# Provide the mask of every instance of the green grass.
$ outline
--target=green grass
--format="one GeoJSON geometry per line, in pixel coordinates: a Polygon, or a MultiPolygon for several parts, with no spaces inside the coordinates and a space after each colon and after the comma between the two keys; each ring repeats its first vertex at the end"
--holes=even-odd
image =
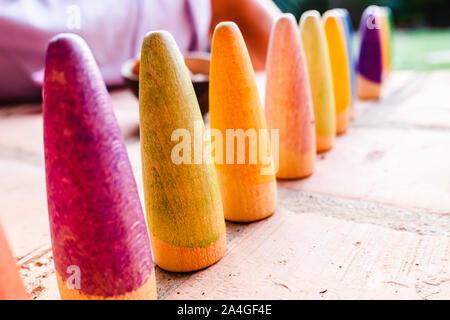
{"type": "Polygon", "coordinates": [[[450,29],[435,30],[427,29],[419,29],[410,31],[397,31],[394,33],[393,52],[393,68],[399,70],[415,70],[426,71],[450,68],[450,29]]]}
{"type": "MultiPolygon", "coordinates": [[[[402,31],[396,30],[393,35],[392,64],[394,70],[407,70],[426,71],[444,69],[450,69],[450,29],[416,29],[414,30],[402,31]]],[[[354,51],[354,56],[358,58],[359,42],[359,38],[356,32],[353,45],[354,51]]]]}

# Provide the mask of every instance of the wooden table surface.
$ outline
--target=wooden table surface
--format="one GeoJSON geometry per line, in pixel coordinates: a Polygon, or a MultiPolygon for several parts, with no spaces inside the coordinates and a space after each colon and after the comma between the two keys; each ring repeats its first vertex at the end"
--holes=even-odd
{"type": "MultiPolygon", "coordinates": [[[[156,269],[159,299],[420,299],[450,299],[450,71],[437,71],[429,73],[394,72],[388,80],[382,101],[375,103],[356,103],[355,118],[348,134],[338,137],[334,150],[318,156],[315,174],[309,179],[279,182],[279,208],[273,217],[258,223],[246,224],[227,223],[228,251],[219,263],[203,271],[186,274],[169,273],[156,269]]],[[[41,107],[31,104],[0,108],[0,217],[21,269],[27,288],[34,299],[59,299],[53,266],[46,204],[41,107]]],[[[138,102],[127,89],[110,93],[124,135],[142,199],[141,166],[137,133],[138,117],[138,102]]],[[[264,80],[261,74],[258,78],[262,88],[264,80]]]]}

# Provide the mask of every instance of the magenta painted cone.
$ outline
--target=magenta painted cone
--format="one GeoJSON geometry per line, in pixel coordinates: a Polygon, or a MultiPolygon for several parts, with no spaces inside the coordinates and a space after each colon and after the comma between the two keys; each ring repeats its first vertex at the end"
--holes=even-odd
{"type": "Polygon", "coordinates": [[[125,146],[104,82],[88,46],[80,37],[72,34],[63,34],[51,39],[47,52],[43,94],[45,162],[49,216],[54,260],[60,294],[63,299],[150,299],[156,297],[154,270],[150,244],[141,204],[125,146]]]}

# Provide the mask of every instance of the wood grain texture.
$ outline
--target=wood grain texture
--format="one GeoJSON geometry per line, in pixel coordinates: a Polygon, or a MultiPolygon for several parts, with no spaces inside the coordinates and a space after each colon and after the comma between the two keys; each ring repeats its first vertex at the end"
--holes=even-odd
{"type": "Polygon", "coordinates": [[[316,156],[316,138],[311,90],[305,56],[297,24],[293,15],[286,14],[279,17],[273,28],[270,41],[267,62],[267,77],[265,111],[268,128],[279,130],[279,164],[277,178],[301,178],[311,175],[314,171],[314,164],[316,156]]]}
{"type": "MultiPolygon", "coordinates": [[[[306,212],[301,209],[301,203],[310,197],[296,198],[294,193],[280,189],[280,205],[279,212],[267,220],[247,227],[241,237],[230,243],[228,253],[218,265],[194,275],[169,296],[169,299],[431,299],[448,298],[450,294],[450,242],[448,237],[440,235],[431,236],[396,230],[387,227],[324,216],[323,214],[333,210],[334,204],[326,210],[322,208],[315,212],[311,207],[306,212]]],[[[360,212],[356,212],[352,219],[357,219],[360,212]]],[[[346,210],[356,204],[352,202],[346,210]]]]}
{"type": "Polygon", "coordinates": [[[314,10],[310,10],[303,13],[300,20],[300,31],[306,57],[312,94],[314,112],[315,116],[317,151],[321,152],[329,150],[333,147],[334,139],[336,131],[336,124],[335,107],[333,87],[333,82],[327,42],[323,24],[319,13],[314,10]]]}
{"type": "Polygon", "coordinates": [[[344,26],[343,26],[339,11],[330,10],[324,13],[323,18],[325,31],[328,47],[332,74],[336,117],[336,134],[344,134],[348,129],[350,117],[351,89],[350,76],[344,26]]]}
{"type": "Polygon", "coordinates": [[[210,77],[210,114],[211,128],[220,131],[224,140],[222,154],[225,155],[234,148],[234,159],[229,163],[223,159],[222,164],[218,161],[218,152],[214,153],[217,172],[221,189],[225,218],[234,221],[253,221],[262,219],[274,213],[276,205],[276,190],[275,173],[263,174],[262,169],[273,167],[273,160],[269,140],[261,140],[260,130],[267,130],[266,121],[249,55],[238,27],[233,22],[224,22],[217,26],[213,35],[210,77]],[[256,137],[252,142],[267,151],[269,163],[264,163],[259,155],[253,165],[249,160],[250,143],[245,143],[245,163],[240,165],[237,161],[237,143],[226,143],[227,130],[238,130],[239,128],[245,132],[249,129],[254,130],[256,137]]]}
{"type": "Polygon", "coordinates": [[[167,32],[151,32],[144,39],[141,55],[139,103],[140,107],[140,128],[143,176],[146,211],[151,235],[159,240],[152,242],[157,265],[171,271],[189,271],[204,268],[217,261],[225,253],[225,245],[213,245],[225,235],[225,224],[219,187],[213,164],[204,161],[203,154],[211,154],[208,141],[203,138],[205,130],[197,100],[182,56],[172,36],[167,32]],[[176,164],[172,158],[172,150],[180,142],[172,140],[172,133],[179,128],[185,130],[191,138],[187,144],[193,152],[189,156],[189,163],[176,164]],[[195,124],[200,124],[201,163],[196,164],[190,156],[195,152],[195,124]],[[189,256],[186,260],[183,255],[189,256]]]}
{"type": "MultiPolygon", "coordinates": [[[[43,106],[45,165],[48,207],[53,254],[56,270],[64,284],[72,274],[71,268],[77,268],[80,287],[76,288],[81,298],[88,296],[115,297],[120,298],[127,293],[136,292],[149,281],[153,272],[153,265],[150,243],[144,217],[131,167],[121,132],[114,114],[108,93],[92,54],[84,41],[78,36],[71,34],[63,34],[51,39],[47,52],[43,94],[43,106]]],[[[62,298],[72,298],[64,288],[60,288],[62,298]]],[[[135,296],[144,299],[149,296],[135,296]]]]}
{"type": "MultiPolygon", "coordinates": [[[[209,279],[208,270],[194,273],[170,273],[155,267],[155,274],[159,299],[182,297],[191,298],[183,288],[189,285],[193,297],[210,298],[215,296],[236,297],[242,292],[244,297],[278,298],[288,296],[297,299],[308,297],[323,299],[338,297],[350,298],[449,299],[448,264],[449,258],[447,244],[450,238],[450,174],[448,170],[450,151],[442,146],[450,144],[450,112],[448,84],[450,80],[450,72],[443,70],[427,73],[418,73],[411,71],[394,71],[387,80],[383,92],[383,100],[379,102],[357,102],[355,106],[355,119],[349,133],[336,139],[336,146],[331,152],[317,157],[315,174],[307,179],[296,181],[295,191],[287,191],[279,186],[279,211],[288,224],[296,224],[297,237],[274,234],[272,238],[254,228],[264,222],[253,224],[227,223],[227,241],[231,250],[225,258],[212,267],[217,268],[226,262],[222,270],[224,281],[205,286],[209,279]],[[288,248],[291,244],[304,239],[303,232],[310,224],[312,218],[311,243],[296,251],[296,258],[272,260],[263,253],[241,258],[234,254],[254,240],[264,246],[261,250],[272,252],[269,246],[288,248]],[[313,243],[340,241],[341,237],[349,237],[338,249],[331,252],[313,243]],[[284,270],[292,270],[293,278],[303,277],[299,283],[283,282],[284,270]],[[269,273],[282,276],[257,288],[269,273]],[[246,281],[245,269],[253,270],[251,281],[246,281]],[[324,271],[317,275],[310,272],[314,267],[324,271]],[[287,210],[299,219],[291,220],[291,215],[282,215],[287,210]],[[276,262],[262,269],[261,265],[267,261],[276,262]],[[370,265],[372,260],[381,260],[375,266],[370,265]],[[371,237],[369,242],[359,235],[371,237]],[[289,292],[283,285],[287,285],[293,293],[289,292]],[[357,253],[347,258],[349,252],[357,253]],[[323,229],[318,228],[317,224],[323,224],[323,229]],[[354,261],[347,269],[352,257],[354,261]],[[345,278],[341,273],[345,267],[345,278]]],[[[42,151],[42,115],[37,112],[23,114],[24,110],[40,110],[40,103],[28,106],[0,108],[0,201],[3,226],[20,268],[28,292],[33,299],[59,299],[49,236],[42,151]]],[[[119,123],[138,124],[138,104],[131,92],[120,90],[111,93],[113,105],[124,111],[116,113],[119,123]]],[[[139,138],[126,135],[127,149],[138,184],[139,192],[143,195],[139,138]]],[[[258,75],[263,80],[258,83],[263,88],[265,84],[264,75],[258,75]]]]}

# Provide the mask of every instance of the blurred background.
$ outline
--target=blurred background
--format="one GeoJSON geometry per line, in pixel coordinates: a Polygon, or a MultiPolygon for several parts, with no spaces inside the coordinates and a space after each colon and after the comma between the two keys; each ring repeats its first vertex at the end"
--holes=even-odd
{"type": "MultiPolygon", "coordinates": [[[[298,20],[304,10],[315,9],[322,13],[327,10],[338,7],[346,8],[350,13],[354,29],[358,29],[360,17],[364,9],[370,5],[388,6],[392,9],[396,31],[394,37],[394,45],[393,68],[399,70],[433,70],[450,68],[450,0],[382,0],[378,1],[372,0],[273,0],[283,12],[292,12],[298,20]]],[[[354,41],[358,41],[356,34],[354,41]]]]}
{"type": "MultiPolygon", "coordinates": [[[[298,20],[305,10],[315,9],[322,13],[331,8],[346,8],[350,13],[354,31],[358,29],[362,11],[370,5],[386,6],[392,9],[395,29],[392,39],[392,70],[430,71],[450,68],[450,0],[169,0],[96,0],[0,0],[0,104],[40,100],[46,50],[50,39],[60,33],[70,32],[80,35],[87,43],[93,53],[106,84],[111,88],[122,87],[129,77],[136,83],[136,73],[124,76],[123,67],[129,72],[139,70],[126,64],[130,59],[133,66],[140,50],[143,37],[150,30],[167,30],[173,35],[182,53],[187,57],[198,52],[208,54],[211,36],[215,26],[222,21],[235,21],[242,32],[256,72],[264,70],[272,23],[280,11],[293,13],[298,20]]],[[[357,31],[355,32],[353,49],[357,58],[359,48],[357,31]]]]}

